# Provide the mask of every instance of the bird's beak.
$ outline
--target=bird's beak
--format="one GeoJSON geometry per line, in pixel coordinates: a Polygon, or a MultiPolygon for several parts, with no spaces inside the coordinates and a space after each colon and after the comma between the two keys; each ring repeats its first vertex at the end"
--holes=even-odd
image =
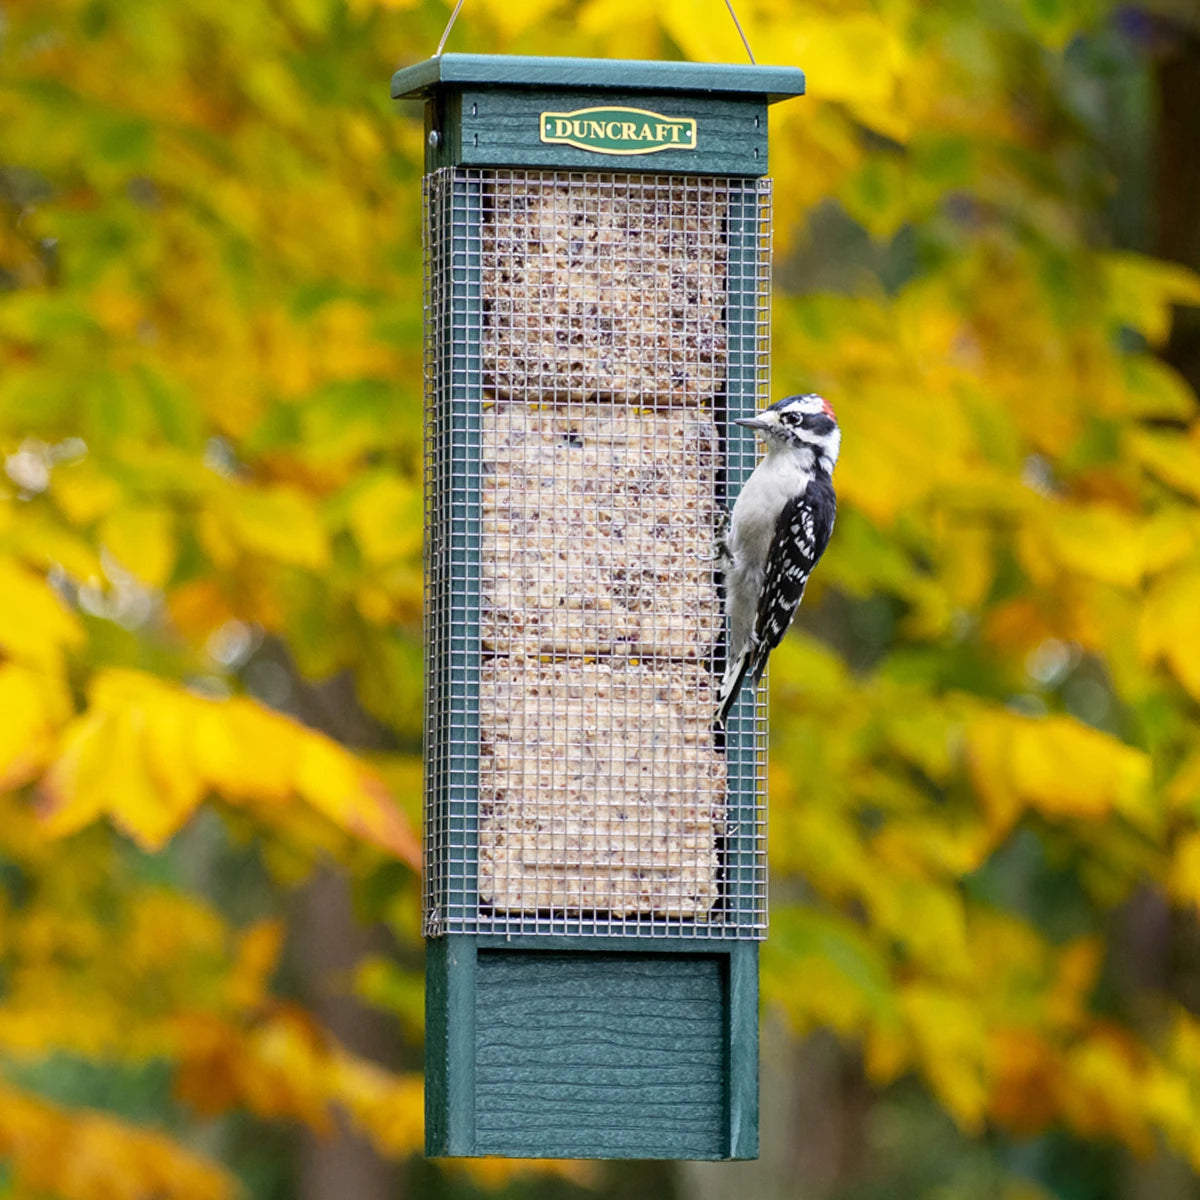
{"type": "Polygon", "coordinates": [[[735,418],[733,422],[744,427],[757,431],[770,429],[773,423],[760,416],[745,418],[735,418]]]}

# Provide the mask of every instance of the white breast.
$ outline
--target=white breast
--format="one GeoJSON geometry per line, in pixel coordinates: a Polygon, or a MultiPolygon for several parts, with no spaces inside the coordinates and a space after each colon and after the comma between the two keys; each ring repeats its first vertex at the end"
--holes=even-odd
{"type": "Polygon", "coordinates": [[[726,578],[731,650],[739,649],[753,628],[757,598],[761,590],[763,570],[780,513],[790,499],[803,492],[811,476],[812,456],[807,450],[777,449],[773,447],[755,470],[741,491],[734,505],[728,542],[732,560],[726,578]]]}

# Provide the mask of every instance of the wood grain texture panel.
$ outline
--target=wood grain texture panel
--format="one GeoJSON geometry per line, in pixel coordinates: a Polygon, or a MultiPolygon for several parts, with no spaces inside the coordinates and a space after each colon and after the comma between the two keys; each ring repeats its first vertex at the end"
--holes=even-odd
{"type": "Polygon", "coordinates": [[[729,1153],[728,1008],[727,957],[720,955],[564,953],[479,950],[476,978],[475,1153],[556,1157],[648,1157],[721,1158],[729,1153]]]}

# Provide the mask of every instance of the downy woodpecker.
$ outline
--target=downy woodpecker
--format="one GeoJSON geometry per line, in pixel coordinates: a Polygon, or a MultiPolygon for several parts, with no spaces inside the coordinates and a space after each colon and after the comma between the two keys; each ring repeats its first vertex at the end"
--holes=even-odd
{"type": "Polygon", "coordinates": [[[766,453],[738,495],[720,556],[723,560],[729,634],[727,667],[719,693],[716,722],[723,726],[748,674],[756,684],[763,674],[769,654],[778,645],[793,620],[810,574],[827,546],[834,524],[836,503],[831,477],[840,449],[840,432],[833,410],[820,395],[810,394],[786,397],[751,418],[739,419],[736,423],[755,430],[765,441],[766,453]]]}

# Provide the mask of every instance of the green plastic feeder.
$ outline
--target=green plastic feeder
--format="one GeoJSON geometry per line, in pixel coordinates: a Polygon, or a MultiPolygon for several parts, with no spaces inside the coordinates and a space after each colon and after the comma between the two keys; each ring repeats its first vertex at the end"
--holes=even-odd
{"type": "Polygon", "coordinates": [[[764,689],[745,689],[724,731],[711,724],[725,650],[722,599],[713,554],[720,517],[756,462],[753,434],[731,422],[769,401],[770,192],[767,170],[767,106],[804,92],[803,73],[787,68],[447,54],[397,72],[391,95],[425,100],[426,643],[424,932],[427,938],[426,1140],[429,1155],[739,1159],[758,1156],[758,944],[766,930],[764,689]]]}

